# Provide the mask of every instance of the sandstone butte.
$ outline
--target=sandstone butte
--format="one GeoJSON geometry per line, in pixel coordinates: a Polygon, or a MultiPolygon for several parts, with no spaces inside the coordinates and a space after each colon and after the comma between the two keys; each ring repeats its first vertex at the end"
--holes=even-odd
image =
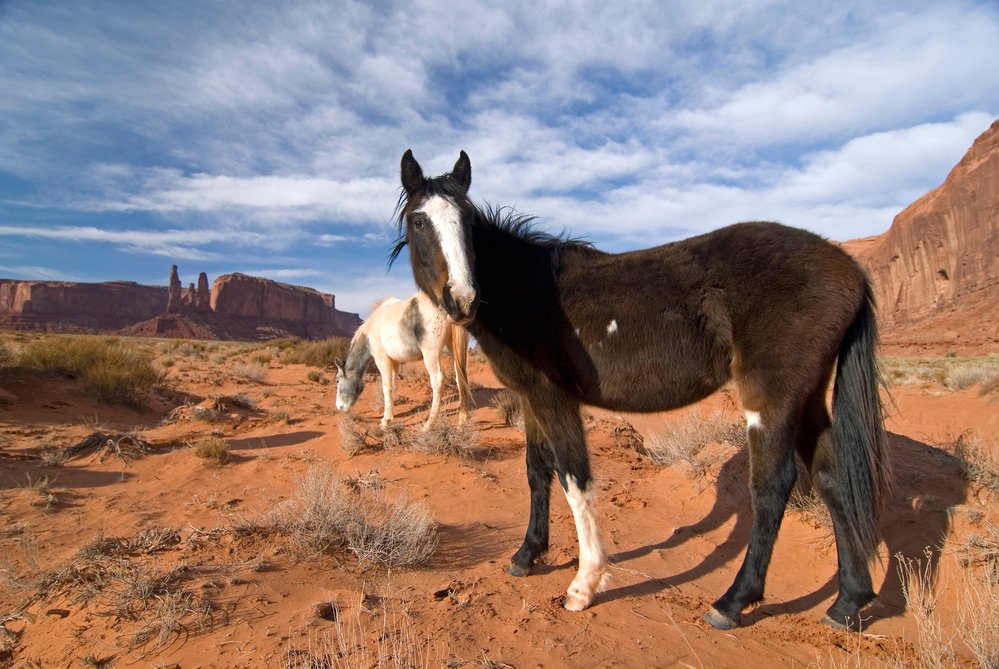
{"type": "Polygon", "coordinates": [[[877,298],[883,339],[889,348],[908,353],[952,351],[963,354],[987,354],[999,352],[999,119],[977,139],[940,186],[915,201],[896,216],[889,230],[878,236],[848,242],[843,246],[857,257],[871,276],[877,298]]]}
{"type": "MultiPolygon", "coordinates": [[[[941,184],[899,213],[886,233],[842,244],[865,266],[873,282],[878,302],[883,339],[890,351],[912,353],[991,354],[999,349],[999,119],[981,135],[941,184]]],[[[202,272],[196,289],[183,290],[174,266],[168,289],[120,281],[94,284],[0,280],[0,328],[71,332],[119,332],[136,335],[234,339],[261,339],[290,335],[311,338],[351,334],[360,322],[359,315],[336,310],[333,295],[243,274],[226,274],[217,278],[207,298],[207,278],[202,272]]]]}
{"type": "Polygon", "coordinates": [[[146,286],[130,282],[82,283],[35,281],[0,280],[0,328],[7,329],[72,333],[117,333],[126,335],[245,340],[259,340],[288,336],[315,338],[351,335],[361,322],[358,314],[336,310],[335,296],[312,289],[236,273],[219,276],[209,292],[207,278],[202,272],[196,289],[182,289],[174,265],[168,287],[146,286]]]}

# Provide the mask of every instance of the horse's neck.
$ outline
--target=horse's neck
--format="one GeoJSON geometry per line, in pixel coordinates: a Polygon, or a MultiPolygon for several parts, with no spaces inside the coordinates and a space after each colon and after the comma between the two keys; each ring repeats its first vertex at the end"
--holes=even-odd
{"type": "Polygon", "coordinates": [[[532,320],[552,308],[557,300],[557,276],[559,257],[557,250],[522,238],[504,230],[486,226],[473,229],[473,242],[476,254],[475,277],[480,289],[481,301],[477,317],[473,323],[501,333],[521,326],[514,324],[532,320]]]}
{"type": "Polygon", "coordinates": [[[372,358],[372,356],[368,342],[368,334],[366,330],[362,330],[352,341],[348,353],[345,365],[345,371],[350,379],[362,376],[372,358]]]}

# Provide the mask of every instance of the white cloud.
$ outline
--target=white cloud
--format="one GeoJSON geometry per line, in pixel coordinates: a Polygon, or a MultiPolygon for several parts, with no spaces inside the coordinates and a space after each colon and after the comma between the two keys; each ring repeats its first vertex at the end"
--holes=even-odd
{"type": "MultiPolygon", "coordinates": [[[[999,109],[999,81],[992,71],[999,58],[999,13],[989,1],[831,3],[636,0],[621,6],[587,0],[557,5],[521,0],[505,3],[418,0],[408,3],[322,3],[309,0],[243,5],[128,3],[115,12],[84,0],[67,5],[5,5],[0,33],[0,216],[10,222],[24,213],[29,224],[0,227],[0,235],[102,243],[108,250],[257,265],[279,252],[308,267],[347,248],[381,271],[398,189],[399,156],[412,147],[429,175],[449,170],[462,147],[473,158],[473,197],[538,215],[545,226],[590,235],[608,248],[632,248],[748,218],[775,218],[838,238],[882,231],[897,211],[937,183],[999,109]],[[81,213],[102,215],[99,227],[59,225],[81,213]]],[[[368,295],[374,291],[357,280],[350,287],[368,295]]]]}
{"type": "Polygon", "coordinates": [[[223,212],[233,209],[264,215],[270,223],[291,222],[333,217],[341,221],[367,224],[387,221],[396,188],[384,179],[362,178],[345,181],[299,176],[258,176],[245,178],[222,175],[196,174],[188,177],[176,170],[156,170],[147,180],[141,193],[118,193],[116,199],[80,202],[81,208],[97,211],[210,212],[223,212]]]}
{"type": "Polygon", "coordinates": [[[994,100],[999,92],[999,81],[994,74],[994,63],[999,61],[999,22],[994,11],[945,4],[938,9],[918,13],[888,12],[878,23],[884,30],[873,30],[860,41],[825,52],[817,51],[812,59],[773,73],[762,69],[756,78],[726,95],[717,106],[688,108],[666,122],[693,134],[697,142],[713,136],[744,146],[823,140],[905,123],[990,98],[994,100]]]}
{"type": "Polygon", "coordinates": [[[0,272],[8,276],[4,278],[18,278],[23,277],[28,280],[57,281],[74,281],[76,278],[57,269],[43,266],[29,265],[0,265],[0,272]]]}

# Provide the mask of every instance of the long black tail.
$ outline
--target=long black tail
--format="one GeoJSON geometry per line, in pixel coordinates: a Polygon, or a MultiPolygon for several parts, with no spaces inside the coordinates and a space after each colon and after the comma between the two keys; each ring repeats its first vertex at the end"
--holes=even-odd
{"type": "Polygon", "coordinates": [[[837,460],[838,480],[842,488],[842,498],[849,524],[846,530],[852,532],[854,541],[869,560],[877,555],[879,514],[891,487],[892,480],[879,390],[882,384],[876,358],[878,339],[874,301],[869,281],[865,281],[865,292],[863,301],[840,346],[833,396],[832,437],[837,460]]]}

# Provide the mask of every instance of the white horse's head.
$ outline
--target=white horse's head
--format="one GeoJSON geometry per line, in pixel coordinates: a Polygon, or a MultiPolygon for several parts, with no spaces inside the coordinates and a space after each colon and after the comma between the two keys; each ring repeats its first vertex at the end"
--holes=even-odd
{"type": "Polygon", "coordinates": [[[350,410],[363,390],[364,386],[363,371],[357,375],[350,374],[341,366],[339,362],[336,362],[337,373],[336,376],[336,406],[339,411],[346,412],[350,410]]]}

